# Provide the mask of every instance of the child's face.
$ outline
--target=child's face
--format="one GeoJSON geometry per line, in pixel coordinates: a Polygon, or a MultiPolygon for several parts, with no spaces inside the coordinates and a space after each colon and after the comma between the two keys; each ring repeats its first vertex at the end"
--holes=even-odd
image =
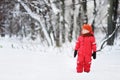
{"type": "Polygon", "coordinates": [[[82,29],[82,34],[86,34],[90,32],[89,31],[85,29],[82,29]]]}

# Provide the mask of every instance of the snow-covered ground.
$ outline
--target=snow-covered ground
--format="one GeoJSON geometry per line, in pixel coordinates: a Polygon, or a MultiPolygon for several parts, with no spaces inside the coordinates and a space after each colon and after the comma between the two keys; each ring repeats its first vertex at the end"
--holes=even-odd
{"type": "Polygon", "coordinates": [[[58,49],[57,48],[49,47],[38,49],[39,48],[41,48],[38,46],[33,46],[32,44],[30,45],[24,44],[24,46],[27,45],[24,48],[22,44],[20,45],[20,43],[16,44],[10,43],[10,41],[8,41],[5,43],[6,41],[4,40],[3,40],[1,41],[0,42],[0,80],[119,80],[120,78],[119,74],[120,72],[120,50],[119,45],[112,47],[107,47],[102,51],[97,53],[97,59],[92,61],[91,72],[89,73],[76,73],[76,58],[73,58],[73,47],[75,47],[71,44],[72,45],[66,45],[62,48],[58,49]],[[22,48],[18,47],[18,45],[20,46],[22,46],[22,48]],[[33,48],[35,49],[33,51],[32,47],[33,48]],[[29,48],[30,47],[32,48],[29,48]]]}

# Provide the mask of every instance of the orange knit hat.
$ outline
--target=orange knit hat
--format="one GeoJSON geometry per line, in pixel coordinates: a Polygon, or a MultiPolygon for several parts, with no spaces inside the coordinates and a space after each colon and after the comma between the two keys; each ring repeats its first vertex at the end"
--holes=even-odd
{"type": "Polygon", "coordinates": [[[92,32],[92,28],[91,25],[87,24],[84,24],[82,27],[82,29],[88,30],[88,31],[92,32]]]}

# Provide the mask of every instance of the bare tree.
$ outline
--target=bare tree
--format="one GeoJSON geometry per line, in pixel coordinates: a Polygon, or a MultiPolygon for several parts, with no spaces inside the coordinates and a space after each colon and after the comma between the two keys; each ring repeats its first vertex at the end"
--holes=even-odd
{"type": "Polygon", "coordinates": [[[59,25],[60,21],[60,13],[58,13],[57,16],[57,20],[56,27],[57,25],[56,30],[56,46],[59,47],[60,47],[60,23],[59,25]]]}
{"type": "Polygon", "coordinates": [[[74,22],[74,17],[75,5],[75,0],[72,0],[72,5],[71,18],[71,22],[69,31],[68,35],[68,39],[71,43],[73,34],[74,22]]]}
{"type": "Polygon", "coordinates": [[[65,43],[65,37],[66,33],[65,22],[65,0],[61,0],[62,4],[61,6],[62,12],[61,14],[62,18],[61,24],[62,30],[62,43],[65,43]]]}
{"type": "MultiPolygon", "coordinates": [[[[110,0],[109,3],[110,5],[108,13],[109,14],[108,19],[108,36],[112,34],[116,27],[117,14],[118,4],[118,0],[110,0]]],[[[113,45],[114,44],[115,34],[109,39],[108,38],[107,44],[109,45],[113,45]]]]}
{"type": "Polygon", "coordinates": [[[82,7],[83,19],[84,22],[82,23],[88,23],[87,10],[87,0],[83,0],[81,1],[82,3],[81,2],[82,7]]]}

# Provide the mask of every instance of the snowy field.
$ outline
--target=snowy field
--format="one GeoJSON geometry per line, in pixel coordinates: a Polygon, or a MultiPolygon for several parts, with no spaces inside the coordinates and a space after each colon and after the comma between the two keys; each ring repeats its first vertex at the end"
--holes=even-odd
{"type": "MultiPolygon", "coordinates": [[[[73,45],[64,46],[64,48],[57,49],[52,47],[46,47],[45,50],[42,46],[41,49],[32,50],[33,47],[30,44],[29,47],[31,46],[32,48],[28,48],[28,45],[27,48],[23,47],[24,48],[17,47],[18,45],[22,46],[19,44],[15,44],[13,46],[11,42],[11,46],[13,47],[10,47],[10,43],[8,40],[6,45],[5,46],[5,41],[0,41],[0,80],[120,80],[120,75],[119,77],[120,69],[120,50],[119,46],[109,47],[102,51],[97,53],[97,59],[92,61],[91,72],[89,73],[76,73],[76,58],[73,58],[73,49],[72,51],[73,45]]],[[[39,48],[41,48],[37,46],[37,47],[34,46],[34,48],[39,48]]]]}

